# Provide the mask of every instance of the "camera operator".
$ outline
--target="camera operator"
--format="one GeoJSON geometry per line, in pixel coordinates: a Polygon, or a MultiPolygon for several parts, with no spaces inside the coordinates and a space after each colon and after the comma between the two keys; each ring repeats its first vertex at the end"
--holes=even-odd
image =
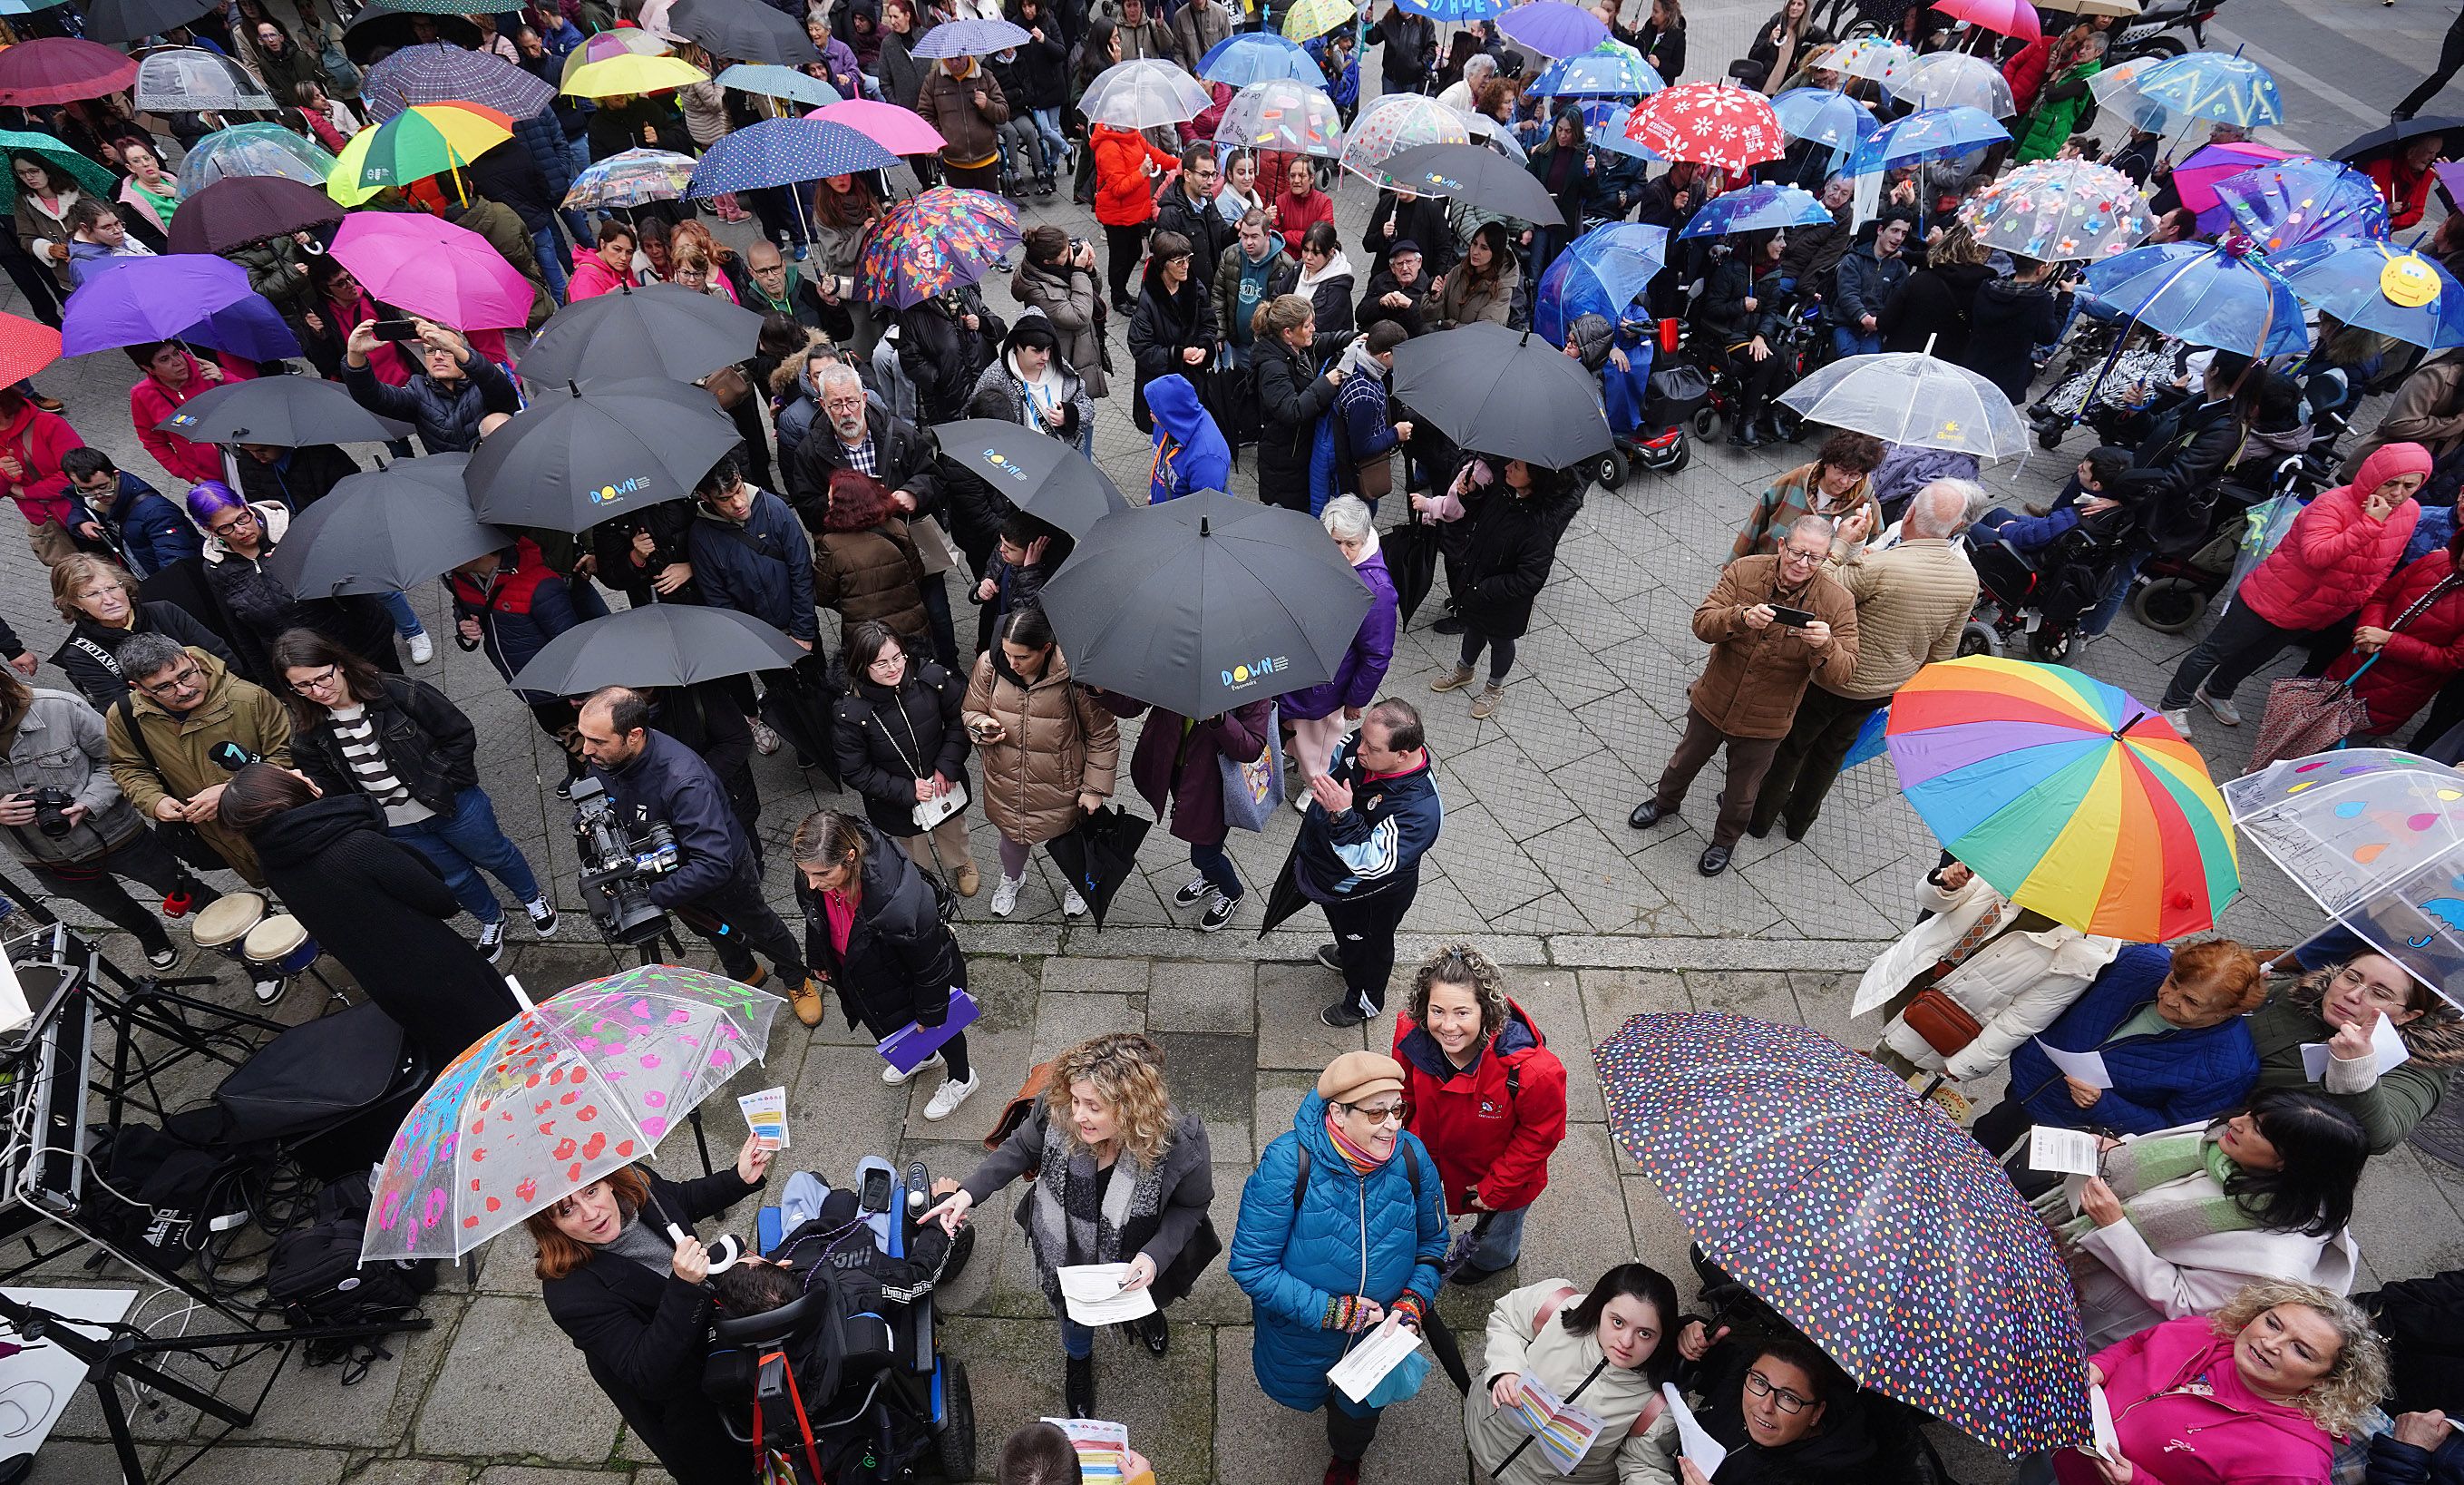
{"type": "Polygon", "coordinates": [[[150,831],[121,793],[109,772],[103,718],[91,705],[68,692],[30,688],[11,671],[0,666],[0,739],[5,739],[5,756],[0,756],[0,826],[7,826],[20,860],[33,869],[41,891],[86,906],[137,939],[154,969],[169,969],[179,956],[161,921],[116,879],[124,876],[170,898],[186,896],[191,908],[202,908],[220,894],[192,876],[150,831]]]}
{"type": "Polygon", "coordinates": [[[577,721],[582,749],[607,791],[622,829],[638,838],[651,825],[664,822],[673,833],[680,863],[672,870],[644,883],[651,902],[677,915],[712,942],[728,975],[749,984],[761,983],[752,950],[759,949],[783,981],[794,1010],[806,1027],[819,1025],[824,1007],[792,933],[764,901],[749,838],[733,814],[724,787],[708,764],[672,738],[649,728],[649,702],[632,689],[610,686],[597,691],[584,702],[577,721]]]}

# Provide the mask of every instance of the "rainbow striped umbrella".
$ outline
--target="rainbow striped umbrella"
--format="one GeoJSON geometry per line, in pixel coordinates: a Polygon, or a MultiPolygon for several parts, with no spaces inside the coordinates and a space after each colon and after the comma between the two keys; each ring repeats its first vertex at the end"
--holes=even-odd
{"type": "Polygon", "coordinates": [[[1928,665],[1894,696],[1885,737],[1904,795],[1947,850],[2013,901],[2083,932],[2157,943],[2208,928],[2240,888],[2237,848],[2228,809],[2199,755],[2157,712],[2119,689],[2066,668],[1983,655],[1928,665]]]}

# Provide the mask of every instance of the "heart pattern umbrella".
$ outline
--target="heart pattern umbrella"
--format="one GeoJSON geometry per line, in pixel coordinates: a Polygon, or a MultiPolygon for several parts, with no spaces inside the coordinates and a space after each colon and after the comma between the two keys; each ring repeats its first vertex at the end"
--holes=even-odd
{"type": "Polygon", "coordinates": [[[1777,159],[1786,151],[1786,138],[1769,100],[1760,94],[1729,83],[1681,83],[1642,100],[1627,122],[1626,137],[1649,147],[1665,159],[1691,161],[1740,172],[1759,162],[1777,159]]]}
{"type": "Polygon", "coordinates": [[[1331,158],[1340,155],[1343,134],[1339,110],[1323,88],[1281,78],[1253,83],[1242,88],[1225,106],[1215,134],[1216,144],[1244,148],[1294,152],[1331,158]]]}

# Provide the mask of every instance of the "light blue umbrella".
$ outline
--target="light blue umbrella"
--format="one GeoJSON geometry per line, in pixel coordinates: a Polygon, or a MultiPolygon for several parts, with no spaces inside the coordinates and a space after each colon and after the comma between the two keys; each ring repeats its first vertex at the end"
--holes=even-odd
{"type": "Polygon", "coordinates": [[[1612,39],[1586,53],[1557,59],[1545,67],[1531,88],[1538,96],[1551,98],[1604,98],[1633,100],[1661,91],[1666,85],[1656,70],[1635,50],[1612,39]]]}
{"type": "Polygon", "coordinates": [[[2011,139],[2009,131],[1990,115],[1974,107],[1957,106],[1924,110],[1880,127],[1853,149],[1847,173],[1860,175],[1913,162],[1953,159],[2011,139]]]}
{"type": "Polygon", "coordinates": [[[2301,243],[2269,256],[2301,301],[2343,322],[2434,350],[2464,344],[2464,287],[2440,263],[2380,240],[2336,235],[2301,243]]]}
{"type": "Polygon", "coordinates": [[[913,56],[936,58],[989,55],[1029,42],[1028,31],[1006,20],[965,17],[937,24],[912,50],[913,56]]]}
{"type": "Polygon", "coordinates": [[[1264,81],[1284,80],[1296,81],[1324,91],[1329,80],[1314,59],[1300,45],[1272,31],[1238,33],[1210,48],[1200,59],[1197,75],[1202,81],[1226,84],[1237,89],[1264,81]]]}
{"type": "Polygon", "coordinates": [[[2160,104],[2176,115],[2249,126],[2281,122],[2284,114],[2276,80],[2264,68],[2241,56],[2210,52],[2195,52],[2143,67],[2135,76],[2138,98],[2160,104]]]}
{"type": "Polygon", "coordinates": [[[1510,8],[1512,0],[1394,0],[1399,9],[1441,22],[1461,23],[1496,17],[1510,8]]]}
{"type": "Polygon", "coordinates": [[[1853,148],[1881,126],[1870,110],[1837,89],[1798,88],[1783,92],[1771,100],[1783,131],[1791,137],[1829,146],[1836,152],[1853,148]]]}
{"type": "Polygon", "coordinates": [[[828,83],[789,67],[773,64],[736,63],[721,71],[715,79],[723,87],[764,97],[790,100],[817,107],[844,101],[839,92],[828,83]]]}
{"type": "Polygon", "coordinates": [[[899,157],[848,125],[818,119],[763,120],[723,136],[709,147],[693,169],[685,192],[687,197],[702,197],[812,181],[895,166],[899,157]]]}
{"type": "Polygon", "coordinates": [[[1552,344],[1563,344],[1568,324],[1584,313],[1597,313],[1614,322],[1620,321],[1664,265],[1667,240],[1666,228],[1619,221],[1593,229],[1574,239],[1543,275],[1534,301],[1533,333],[1552,344]]]}
{"type": "Polygon", "coordinates": [[[1835,217],[1814,194],[1797,186],[1762,183],[1718,196],[1700,208],[1680,233],[1681,238],[1708,237],[1804,225],[1830,224],[1835,217]]]}
{"type": "Polygon", "coordinates": [[[1551,57],[1570,56],[1590,51],[1610,37],[1609,29],[1591,12],[1562,0],[1529,0],[1504,12],[1498,28],[1520,45],[1551,57]]]}
{"type": "Polygon", "coordinates": [[[1627,136],[1626,125],[1634,110],[1633,106],[1615,100],[1594,99],[1582,101],[1579,106],[1588,146],[1656,164],[1664,158],[1641,143],[1627,136]]]}
{"type": "Polygon", "coordinates": [[[2310,344],[2299,302],[2291,284],[2255,254],[2239,254],[2202,243],[2172,243],[2136,248],[2088,267],[2083,277],[2095,298],[2125,318],[2189,343],[2258,357],[2303,349],[2310,344]]]}
{"type": "Polygon", "coordinates": [[[2374,181],[2344,164],[2298,156],[2279,163],[2265,165],[2215,181],[2212,188],[2238,227],[2272,256],[2300,244],[2326,237],[2381,238],[2387,236],[2387,211],[2374,181]]]}

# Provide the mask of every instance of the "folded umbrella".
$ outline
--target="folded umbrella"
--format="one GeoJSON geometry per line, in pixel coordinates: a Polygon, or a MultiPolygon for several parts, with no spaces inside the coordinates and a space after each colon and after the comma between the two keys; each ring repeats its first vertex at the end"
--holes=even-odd
{"type": "Polygon", "coordinates": [[[679,382],[692,382],[755,354],[762,317],[719,299],[668,283],[637,287],[623,283],[616,291],[577,300],[554,313],[517,364],[521,375],[537,387],[636,378],[650,370],[679,382]]]}
{"type": "Polygon", "coordinates": [[[1834,216],[1813,193],[1797,186],[1764,183],[1727,192],[1702,205],[1679,234],[1682,239],[1830,223],[1834,216]]]}
{"type": "Polygon", "coordinates": [[[987,418],[970,418],[937,426],[935,432],[942,455],[986,482],[1018,508],[1081,541],[1107,516],[1131,509],[1129,502],[1098,466],[1069,445],[1018,423],[987,418]]]}
{"type": "Polygon", "coordinates": [[[689,499],[696,483],[739,441],[735,425],[706,389],[661,379],[644,378],[544,391],[482,442],[466,472],[474,510],[482,521],[579,533],[608,518],[666,500],[689,499]]]}
{"type": "Polygon", "coordinates": [[[283,541],[267,562],[267,570],[303,599],[389,593],[417,588],[465,562],[515,545],[516,534],[477,521],[463,491],[411,476],[410,468],[427,461],[417,459],[344,477],[325,496],[296,515],[283,541]]]}
{"type": "Polygon", "coordinates": [[[1432,588],[1441,552],[1438,526],[1414,518],[1397,526],[1380,537],[1380,548],[1397,591],[1398,631],[1407,629],[1414,613],[1432,588]]]}
{"type": "MultiPolygon", "coordinates": [[[[118,179],[101,166],[74,149],[55,135],[39,132],[0,129],[0,155],[33,154],[75,180],[85,190],[103,200],[110,200],[118,188],[118,179]]],[[[0,209],[13,211],[19,188],[13,169],[0,171],[0,209]]]]}
{"type": "Polygon", "coordinates": [[[150,51],[141,59],[133,87],[133,104],[137,110],[161,114],[223,110],[274,111],[278,104],[258,81],[228,56],[197,47],[171,47],[150,51]]]}
{"type": "Polygon", "coordinates": [[[1100,932],[1111,903],[1123,883],[1136,871],[1136,852],[1154,823],[1118,808],[1104,808],[1085,816],[1068,831],[1046,843],[1046,853],[1089,907],[1093,922],[1100,932]]]}
{"type": "Polygon", "coordinates": [[[155,426],[199,443],[251,443],[284,448],[365,441],[383,441],[407,436],[410,426],[368,412],[338,383],[309,376],[273,375],[218,385],[189,399],[155,426]]]}
{"type": "Polygon", "coordinates": [[[91,41],[67,36],[48,36],[20,41],[0,51],[0,102],[23,108],[90,100],[129,88],[138,75],[138,63],[122,53],[91,41]]]}
{"type": "MultiPolygon", "coordinates": [[[[194,198],[207,187],[221,179],[274,176],[323,189],[337,159],[319,145],[275,123],[251,123],[226,127],[201,139],[183,156],[178,172],[184,203],[194,198]]],[[[12,174],[0,188],[0,200],[14,203],[12,174]]],[[[0,149],[13,149],[4,134],[0,134],[0,149]]]]}
{"type": "Polygon", "coordinates": [[[722,70],[715,78],[721,86],[758,96],[787,100],[817,107],[842,101],[840,92],[826,82],[784,65],[737,63],[722,70]]]}
{"type": "Polygon", "coordinates": [[[912,110],[876,100],[856,99],[827,105],[806,114],[806,118],[842,122],[901,155],[933,154],[947,146],[947,142],[936,128],[912,110]]]}
{"type": "Polygon", "coordinates": [[[317,226],[339,222],[344,210],[319,189],[281,176],[220,178],[181,201],[167,232],[170,252],[192,254],[218,254],[317,226]]]}
{"type": "Polygon", "coordinates": [[[1095,76],[1086,89],[1078,107],[1089,121],[1119,128],[1135,130],[1185,122],[1213,105],[1209,88],[1174,62],[1154,58],[1136,58],[1113,64],[1095,76]]]}
{"type": "Polygon", "coordinates": [[[821,54],[797,18],[758,0],[674,0],[665,15],[668,29],[702,46],[711,55],[792,68],[821,60],[821,54]]]}
{"type": "Polygon", "coordinates": [[[1236,33],[1211,47],[1199,60],[1198,76],[1202,81],[1222,83],[1238,89],[1264,81],[1282,80],[1297,81],[1323,91],[1330,86],[1323,71],[1300,45],[1271,31],[1236,33]]]}
{"type": "Polygon", "coordinates": [[[525,325],[534,298],[533,284],[478,233],[422,212],[363,212],[348,215],[329,245],[329,255],[351,271],[372,298],[455,329],[516,328],[525,325]]]}
{"type": "Polygon", "coordinates": [[[762,120],[726,134],[708,148],[693,170],[684,195],[696,198],[822,180],[835,176],[891,167],[898,164],[898,155],[847,124],[807,118],[762,120]]]}
{"type": "Polygon", "coordinates": [[[218,8],[211,0],[86,0],[80,7],[84,16],[83,34],[89,40],[126,44],[163,33],[197,19],[218,8]]]}
{"type": "Polygon", "coordinates": [[[2005,394],[1980,373],[1922,352],[1854,355],[1817,367],[1781,396],[1781,402],[1811,423],[1868,433],[1890,445],[1955,451],[1989,459],[2012,457],[2025,453],[2029,428],[2005,394]]]}
{"type": "Polygon", "coordinates": [[[1030,41],[1029,33],[1023,28],[1005,20],[962,15],[957,19],[935,24],[911,50],[914,56],[938,59],[961,56],[982,56],[1013,48],[1030,41]]]}
{"type": "Polygon", "coordinates": [[[1589,11],[1561,0],[1529,0],[1504,12],[1496,21],[1497,28],[1518,43],[1550,57],[1566,57],[1592,50],[1610,37],[1609,28],[1589,11]]]}
{"type": "Polygon", "coordinates": [[[1481,321],[1411,339],[1395,351],[1393,395],[1463,449],[1524,460],[1550,469],[1566,469],[1611,449],[1613,441],[1597,382],[1556,344],[1496,323],[1481,321]]]}
{"type": "Polygon", "coordinates": [[[1544,185],[1523,166],[1485,147],[1464,144],[1428,144],[1404,150],[1385,160],[1380,168],[1382,178],[1398,188],[1408,188],[1424,195],[1454,198],[1475,208],[1503,214],[1529,224],[1566,226],[1565,214],[1544,185]]]}
{"type": "Polygon", "coordinates": [[[806,654],[788,635],[757,618],[730,609],[662,603],[635,608],[579,624],[547,643],[512,679],[516,690],[552,697],[585,695],[604,686],[670,687],[787,668],[806,654]]]}
{"type": "Polygon", "coordinates": [[[72,355],[176,338],[205,316],[241,302],[253,295],[245,269],[224,258],[206,255],[175,254],[149,257],[116,259],[112,270],[95,275],[71,294],[63,309],[62,334],[65,352],[72,355]]]}
{"type": "Polygon", "coordinates": [[[578,174],[561,205],[570,210],[632,208],[653,201],[678,199],[683,195],[696,164],[693,157],[669,151],[635,147],[603,159],[578,174]]]}
{"type": "Polygon", "coordinates": [[[551,104],[556,93],[544,80],[496,55],[440,42],[404,47],[366,71],[360,97],[373,122],[381,122],[423,103],[464,102],[493,109],[514,120],[533,117],[551,104]]]}
{"type": "Polygon", "coordinates": [[[476,25],[464,14],[429,12],[415,14],[392,8],[383,0],[370,0],[343,29],[343,47],[348,59],[364,69],[373,66],[380,52],[396,52],[413,46],[441,41],[476,52],[482,44],[476,25]]]}

